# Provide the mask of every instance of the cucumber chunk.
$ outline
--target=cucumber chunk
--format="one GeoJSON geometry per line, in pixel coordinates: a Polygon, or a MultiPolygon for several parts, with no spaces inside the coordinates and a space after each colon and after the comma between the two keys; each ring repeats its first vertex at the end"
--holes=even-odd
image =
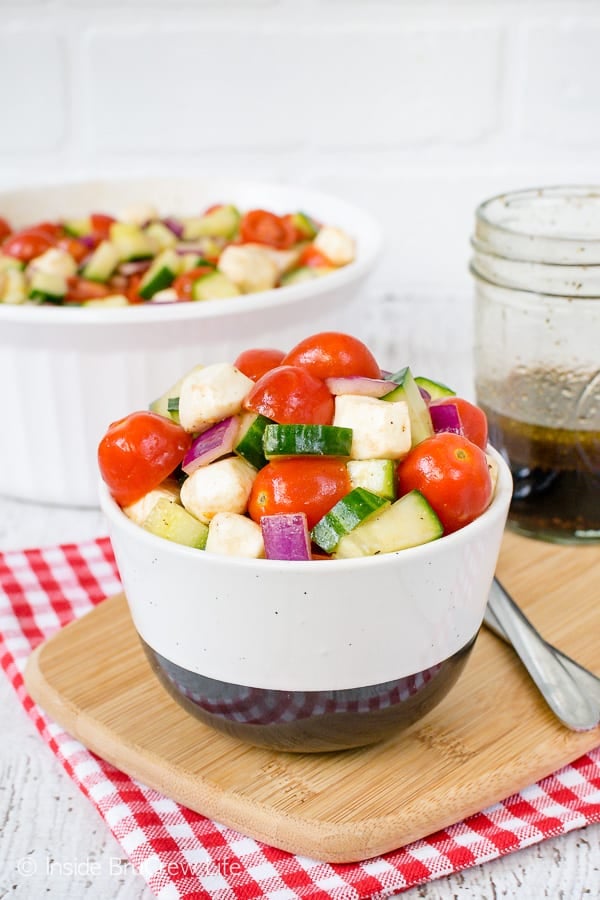
{"type": "Polygon", "coordinates": [[[417,491],[411,491],[384,510],[357,527],[349,534],[341,538],[333,556],[337,558],[352,558],[393,552],[430,542],[442,536],[443,528],[438,517],[423,495],[417,491]]]}
{"type": "Polygon", "coordinates": [[[183,223],[183,240],[194,240],[204,237],[221,237],[229,239],[236,235],[241,217],[237,208],[232,205],[223,205],[200,217],[186,219],[183,223]]]}
{"type": "Polygon", "coordinates": [[[156,293],[169,287],[173,282],[179,273],[180,269],[180,259],[176,252],[171,249],[167,249],[160,253],[156,258],[144,276],[139,287],[138,292],[142,298],[147,300],[152,298],[156,293]]]}
{"type": "Polygon", "coordinates": [[[426,377],[418,376],[414,379],[418,387],[423,388],[430,396],[433,401],[444,397],[455,396],[456,392],[451,388],[440,382],[436,382],[426,377]]]}
{"type": "Polygon", "coordinates": [[[110,241],[106,240],[100,243],[91,256],[82,271],[83,277],[90,280],[101,282],[106,282],[111,276],[119,263],[120,259],[119,254],[115,246],[110,241]]]}
{"type": "Polygon", "coordinates": [[[356,488],[361,487],[386,499],[396,500],[395,469],[395,462],[391,459],[362,459],[348,461],[347,467],[352,487],[356,488]]]}
{"type": "Polygon", "coordinates": [[[195,281],[192,288],[192,299],[198,301],[229,298],[240,295],[240,291],[235,284],[221,272],[216,271],[209,273],[195,281]]]}
{"type": "Polygon", "coordinates": [[[208,526],[199,521],[181,506],[165,498],[161,498],[156,503],[143,523],[143,527],[147,530],[158,536],[174,542],[198,549],[204,550],[208,534],[208,526]]]}
{"type": "Polygon", "coordinates": [[[319,226],[310,216],[303,212],[300,211],[292,215],[292,221],[297,231],[301,234],[303,239],[312,240],[317,234],[319,230],[319,226]]]}
{"type": "Polygon", "coordinates": [[[33,270],[30,278],[29,299],[61,304],[67,291],[67,278],[60,274],[37,270],[33,270]]]}
{"type": "Polygon", "coordinates": [[[153,222],[144,229],[144,233],[156,247],[158,252],[175,246],[177,239],[176,235],[165,225],[161,222],[153,222]]]}
{"type": "Polygon", "coordinates": [[[173,385],[159,397],[152,402],[149,407],[151,411],[170,419],[179,425],[179,397],[183,376],[173,385]]]}
{"type": "MultiPolygon", "coordinates": [[[[281,277],[280,282],[281,286],[288,286],[308,282],[320,277],[320,275],[324,273],[323,270],[313,267],[304,266],[293,270],[292,270],[281,277]]],[[[324,271],[330,271],[328,268],[324,271]]]]}
{"type": "Polygon", "coordinates": [[[409,367],[405,367],[387,378],[398,386],[380,399],[387,401],[396,401],[403,400],[407,403],[411,428],[411,443],[413,447],[434,433],[433,427],[427,405],[421,394],[409,367]]]}
{"type": "Polygon", "coordinates": [[[267,425],[274,424],[271,419],[259,414],[246,413],[242,416],[239,436],[234,451],[258,470],[266,465],[267,460],[263,451],[263,436],[267,425]]]}
{"type": "Polygon", "coordinates": [[[110,227],[110,240],[118,252],[120,261],[133,261],[153,258],[155,250],[153,243],[138,225],[123,222],[113,222],[110,227]]]}
{"type": "Polygon", "coordinates": [[[312,456],[338,456],[345,457],[349,456],[352,444],[352,429],[338,426],[307,424],[268,424],[265,429],[263,439],[263,448],[264,454],[267,459],[301,455],[312,456]]]}
{"type": "Polygon", "coordinates": [[[334,505],[330,511],[314,526],[311,532],[311,538],[325,552],[330,553],[334,551],[342,537],[348,534],[365,522],[377,512],[390,505],[390,501],[363,488],[359,487],[354,489],[334,505]]]}
{"type": "Polygon", "coordinates": [[[71,219],[62,222],[62,225],[68,235],[72,237],[79,238],[91,234],[92,229],[90,218],[82,218],[80,219],[71,219]]]}
{"type": "Polygon", "coordinates": [[[24,303],[27,299],[27,289],[25,273],[20,268],[17,267],[13,268],[7,268],[4,272],[0,273],[0,302],[11,304],[17,304],[24,303]]]}

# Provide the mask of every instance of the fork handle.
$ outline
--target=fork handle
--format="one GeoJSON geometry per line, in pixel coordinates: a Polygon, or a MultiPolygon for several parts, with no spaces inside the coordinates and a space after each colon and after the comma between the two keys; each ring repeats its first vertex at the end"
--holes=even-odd
{"type": "Polygon", "coordinates": [[[493,580],[488,602],[489,607],[548,704],[560,721],[573,731],[586,731],[598,726],[598,711],[593,703],[583,693],[576,682],[562,664],[551,646],[547,644],[497,579],[493,580]]]}

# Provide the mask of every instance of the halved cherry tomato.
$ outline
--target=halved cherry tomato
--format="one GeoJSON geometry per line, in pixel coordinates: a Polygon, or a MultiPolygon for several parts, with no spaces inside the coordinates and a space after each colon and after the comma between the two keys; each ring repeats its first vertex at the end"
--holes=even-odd
{"type": "Polygon", "coordinates": [[[67,282],[68,288],[64,298],[64,302],[81,303],[87,300],[103,298],[110,295],[111,291],[107,286],[101,283],[89,280],[75,276],[71,276],[67,282]]]}
{"type": "Polygon", "coordinates": [[[265,210],[257,209],[247,212],[242,218],[240,224],[240,236],[243,243],[260,243],[279,249],[288,249],[297,241],[297,231],[290,217],[282,217],[265,210]]]}
{"type": "Polygon", "coordinates": [[[203,215],[207,215],[217,210],[222,208],[224,204],[220,203],[217,203],[212,205],[205,209],[203,215]]]}
{"type": "Polygon", "coordinates": [[[234,363],[235,367],[252,380],[256,381],[268,371],[280,365],[284,356],[284,352],[276,349],[266,348],[254,348],[242,352],[237,358],[234,363]]]}
{"type": "Polygon", "coordinates": [[[12,229],[6,219],[0,217],[0,242],[2,241],[12,233],[12,229]]]}
{"type": "Polygon", "coordinates": [[[397,467],[398,492],[403,495],[414,489],[421,491],[438,516],[446,533],[454,532],[475,519],[487,508],[492,496],[492,484],[486,457],[481,448],[463,436],[447,432],[427,438],[415,446],[397,467]]]}
{"type": "Polygon", "coordinates": [[[483,410],[466,400],[462,398],[452,396],[432,401],[430,405],[455,405],[458,411],[462,426],[464,435],[471,441],[485,451],[488,441],[488,427],[487,418],[483,410]]]}
{"type": "Polygon", "coordinates": [[[244,400],[244,407],[248,410],[261,414],[280,424],[331,424],[334,412],[334,402],[333,397],[324,382],[310,374],[306,369],[297,366],[283,365],[269,370],[259,378],[244,400]]]}
{"type": "Polygon", "coordinates": [[[90,248],[79,240],[68,236],[59,238],[57,242],[57,247],[64,250],[71,255],[78,264],[90,254],[90,248]]]}
{"type": "Polygon", "coordinates": [[[34,229],[27,229],[16,233],[7,238],[2,245],[2,253],[25,262],[28,262],[34,258],[41,255],[49,249],[56,245],[56,237],[51,237],[48,233],[34,229]]]}
{"type": "Polygon", "coordinates": [[[99,240],[103,240],[108,238],[110,234],[110,226],[116,221],[112,216],[99,213],[92,213],[90,216],[90,225],[93,235],[99,240]]]}
{"type": "Polygon", "coordinates": [[[179,276],[173,281],[172,288],[177,294],[178,299],[188,301],[192,299],[192,292],[194,283],[200,278],[214,271],[214,268],[210,266],[199,266],[179,276]]]}
{"type": "Polygon", "coordinates": [[[281,513],[306,512],[309,530],[332,508],[335,503],[351,490],[351,486],[346,464],[339,459],[323,458],[318,459],[302,457],[303,458],[272,461],[259,471],[253,484],[248,507],[249,516],[259,524],[261,516],[281,513]]]}
{"type": "Polygon", "coordinates": [[[116,502],[123,506],[130,505],[158,486],[179,464],[192,443],[192,436],[186,433],[179,425],[164,417],[151,412],[139,411],[111,424],[98,446],[98,461],[101,475],[116,502]]]}
{"type": "Polygon", "coordinates": [[[328,377],[349,376],[356,375],[373,378],[381,378],[381,371],[374,356],[363,342],[348,334],[336,332],[323,332],[308,337],[295,346],[283,359],[283,365],[300,366],[317,378],[324,379],[328,377]]]}
{"type": "Polygon", "coordinates": [[[333,266],[333,263],[317,248],[312,244],[308,244],[302,251],[298,260],[298,265],[303,267],[328,268],[333,266]]]}

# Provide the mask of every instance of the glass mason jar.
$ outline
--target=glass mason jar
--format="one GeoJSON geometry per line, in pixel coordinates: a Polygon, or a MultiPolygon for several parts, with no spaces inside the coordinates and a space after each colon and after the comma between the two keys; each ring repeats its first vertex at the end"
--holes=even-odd
{"type": "Polygon", "coordinates": [[[600,542],[600,187],[580,186],[524,190],[492,198],[477,208],[471,267],[475,280],[475,383],[477,400],[489,417],[490,442],[505,456],[513,472],[514,488],[508,524],[511,529],[537,538],[570,543],[600,542]]]}

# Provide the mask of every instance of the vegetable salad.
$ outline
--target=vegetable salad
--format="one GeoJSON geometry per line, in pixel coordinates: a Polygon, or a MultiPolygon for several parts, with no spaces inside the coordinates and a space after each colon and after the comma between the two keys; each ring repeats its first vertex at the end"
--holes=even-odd
{"type": "Polygon", "coordinates": [[[320,223],[301,211],[281,216],[259,208],[242,213],[232,204],[220,204],[194,217],[161,217],[151,205],[127,209],[117,218],[96,212],[84,218],[38,223],[15,232],[6,220],[0,218],[0,302],[10,304],[42,304],[114,307],[136,304],[222,299],[281,287],[318,278],[352,262],[356,256],[353,238],[338,227],[320,223]]]}
{"type": "Polygon", "coordinates": [[[208,552],[255,558],[298,560],[351,558],[393,552],[431,541],[458,530],[481,515],[491,502],[497,473],[487,453],[487,422],[483,412],[446,386],[425,377],[414,377],[408,366],[393,373],[382,371],[368,347],[354,336],[336,332],[325,332],[307,337],[287,353],[271,348],[254,348],[241,353],[235,361],[195,367],[145,410],[137,411],[110,426],[98,447],[100,472],[113,498],[133,521],[158,536],[208,552]]]}

